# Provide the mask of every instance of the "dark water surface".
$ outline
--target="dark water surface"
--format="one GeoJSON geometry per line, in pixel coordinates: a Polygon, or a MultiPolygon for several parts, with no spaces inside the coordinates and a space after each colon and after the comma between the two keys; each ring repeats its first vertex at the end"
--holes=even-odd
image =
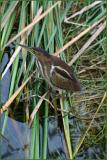
{"type": "MultiPolygon", "coordinates": [[[[30,150],[30,146],[32,135],[32,128],[29,128],[27,123],[18,122],[18,121],[11,119],[13,118],[5,117],[5,116],[3,113],[2,116],[0,118],[0,130],[1,128],[0,137],[1,141],[0,142],[0,153],[1,159],[5,160],[9,159],[10,160],[21,159],[25,159],[29,158],[30,150]],[[4,132],[3,130],[4,118],[7,118],[7,122],[6,124],[4,132]]],[[[58,129],[58,125],[56,120],[53,117],[50,121],[49,119],[48,136],[48,151],[47,156],[50,157],[50,156],[55,157],[62,157],[62,159],[66,159],[66,154],[64,146],[64,136],[60,129],[58,129]]],[[[40,147],[41,145],[40,151],[42,151],[42,140],[43,130],[41,125],[40,127],[40,147]]]]}

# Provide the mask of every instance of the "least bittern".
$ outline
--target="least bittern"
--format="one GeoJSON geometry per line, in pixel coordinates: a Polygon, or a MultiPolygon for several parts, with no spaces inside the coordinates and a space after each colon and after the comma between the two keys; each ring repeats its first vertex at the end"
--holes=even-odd
{"type": "Polygon", "coordinates": [[[55,56],[51,55],[46,51],[40,48],[28,47],[24,45],[20,44],[18,45],[24,48],[29,52],[35,55],[36,57],[37,63],[37,67],[43,77],[53,89],[57,90],[62,89],[68,91],[72,91],[72,92],[76,91],[80,91],[80,85],[79,81],[75,78],[73,71],[73,69],[63,61],[59,58],[55,56]]]}

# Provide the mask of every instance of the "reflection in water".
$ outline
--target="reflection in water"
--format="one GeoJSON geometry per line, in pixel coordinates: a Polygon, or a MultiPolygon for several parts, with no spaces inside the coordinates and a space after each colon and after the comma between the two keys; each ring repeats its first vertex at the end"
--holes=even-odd
{"type": "MultiPolygon", "coordinates": [[[[5,103],[8,99],[9,90],[11,78],[10,70],[9,68],[5,75],[1,81],[1,88],[0,86],[1,91],[0,89],[1,93],[0,91],[1,94],[0,97],[1,95],[0,100],[0,104],[1,104],[5,103]]],[[[8,58],[8,54],[6,53],[4,53],[2,60],[2,61],[0,69],[0,75],[4,70],[4,69],[7,64],[9,59],[8,58]]]]}
{"type": "MultiPolygon", "coordinates": [[[[8,117],[7,118],[7,122],[5,130],[3,134],[0,131],[0,157],[4,160],[10,159],[8,160],[22,159],[24,160],[29,159],[30,151],[30,147],[32,136],[32,128],[30,129],[27,124],[28,123],[22,123],[14,120],[8,117]]],[[[53,117],[50,117],[48,120],[48,151],[47,155],[48,159],[60,159],[64,160],[67,159],[67,154],[65,142],[63,133],[59,127],[58,124],[57,118],[53,117]]],[[[82,146],[79,152],[76,157],[76,160],[80,160],[87,159],[87,157],[91,159],[99,159],[99,155],[102,159],[105,159],[105,143],[101,144],[101,148],[100,149],[99,144],[94,144],[91,141],[91,137],[89,142],[93,144],[91,146],[86,145],[86,144],[82,146]]],[[[81,126],[79,129],[77,126],[77,121],[79,121],[75,118],[71,118],[70,120],[70,124],[72,129],[72,132],[71,130],[73,148],[75,148],[79,138],[81,135],[82,122],[80,125],[81,126]]],[[[40,158],[42,155],[42,146],[43,138],[42,140],[43,134],[43,129],[41,124],[40,127],[40,158]]],[[[2,114],[0,118],[0,130],[2,129],[4,120],[4,114],[2,114]]]]}
{"type": "Polygon", "coordinates": [[[48,152],[49,156],[56,157],[61,157],[61,159],[66,159],[66,152],[65,152],[66,150],[64,138],[64,135],[60,128],[58,127],[58,123],[57,118],[56,120],[54,116],[53,119],[52,117],[49,121],[48,128],[48,152]]]}
{"type": "MultiPolygon", "coordinates": [[[[25,124],[27,123],[22,123],[14,120],[10,118],[8,118],[5,130],[3,136],[1,133],[0,136],[1,141],[0,144],[0,154],[1,158],[6,160],[7,159],[12,159],[10,160],[15,159],[13,160],[18,159],[26,159],[28,157],[29,153],[30,136],[30,132],[31,132],[27,125],[25,124]]],[[[2,127],[4,119],[4,114],[2,114],[2,116],[0,118],[0,129],[2,129],[2,127]]]]}
{"type": "MultiPolygon", "coordinates": [[[[0,157],[5,160],[7,159],[11,160],[20,159],[28,159],[28,158],[30,154],[30,145],[32,136],[31,136],[32,131],[33,130],[28,127],[27,123],[22,123],[14,120],[8,117],[6,118],[8,118],[5,130],[3,135],[0,132],[0,140],[1,138],[0,147],[0,157]]],[[[62,159],[66,159],[66,156],[64,140],[64,136],[60,129],[59,127],[58,129],[57,119],[53,118],[49,118],[48,137],[48,157],[61,157],[62,159]]],[[[40,158],[42,154],[42,142],[43,130],[41,125],[40,128],[40,158]]],[[[4,114],[2,114],[2,116],[0,118],[0,129],[2,129],[4,120],[4,114]]]]}

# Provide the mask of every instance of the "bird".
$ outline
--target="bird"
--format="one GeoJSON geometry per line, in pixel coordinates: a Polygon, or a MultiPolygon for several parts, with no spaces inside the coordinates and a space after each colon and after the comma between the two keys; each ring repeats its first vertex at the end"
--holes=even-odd
{"type": "Polygon", "coordinates": [[[73,92],[80,91],[81,89],[80,83],[76,78],[74,74],[73,70],[68,64],[63,61],[58,57],[53,55],[41,48],[37,47],[29,47],[25,45],[21,44],[17,44],[21,47],[25,49],[32,54],[36,56],[37,68],[43,78],[44,79],[45,79],[51,88],[55,90],[64,90],[69,92],[73,92]]]}

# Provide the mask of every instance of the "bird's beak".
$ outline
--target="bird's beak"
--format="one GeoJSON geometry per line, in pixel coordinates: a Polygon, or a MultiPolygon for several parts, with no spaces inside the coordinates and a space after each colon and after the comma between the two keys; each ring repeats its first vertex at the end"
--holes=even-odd
{"type": "Polygon", "coordinates": [[[33,50],[35,50],[31,47],[29,47],[22,44],[16,44],[18,45],[25,49],[32,54],[35,55],[33,50]]]}
{"type": "Polygon", "coordinates": [[[42,55],[39,53],[43,53],[44,52],[39,49],[40,48],[29,47],[25,45],[21,44],[16,44],[18,45],[25,49],[32,54],[37,56],[38,55],[42,55]]]}
{"type": "Polygon", "coordinates": [[[24,48],[28,51],[31,51],[32,47],[30,47],[20,44],[17,45],[22,46],[20,47],[24,48]]]}

